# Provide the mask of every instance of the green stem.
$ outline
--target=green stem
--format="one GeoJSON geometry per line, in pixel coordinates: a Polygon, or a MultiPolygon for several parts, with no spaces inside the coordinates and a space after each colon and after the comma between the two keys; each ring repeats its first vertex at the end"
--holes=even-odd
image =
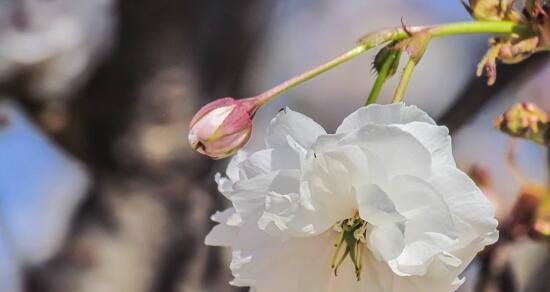
{"type": "Polygon", "coordinates": [[[380,70],[367,100],[366,105],[377,103],[377,99],[386,80],[387,80],[389,73],[391,69],[394,65],[395,60],[400,57],[399,51],[392,51],[386,59],[383,64],[380,70]]]}
{"type": "Polygon", "coordinates": [[[404,28],[400,27],[381,30],[367,35],[361,39],[360,45],[324,64],[299,75],[257,96],[257,97],[263,105],[268,102],[276,96],[280,95],[297,86],[339,65],[344,63],[373,48],[391,41],[398,41],[410,37],[409,33],[413,33],[429,29],[433,37],[467,34],[510,34],[514,33],[521,34],[532,33],[528,25],[505,21],[494,22],[478,21],[462,22],[445,24],[430,26],[416,26],[404,28]]]}
{"type": "Polygon", "coordinates": [[[414,60],[410,59],[409,59],[405,67],[400,81],[396,90],[395,95],[394,93],[393,103],[398,103],[403,101],[405,91],[408,86],[411,77],[414,70],[416,66],[416,62],[414,60]]]}
{"type": "Polygon", "coordinates": [[[513,33],[522,35],[532,33],[531,29],[528,25],[505,21],[476,21],[472,22],[464,22],[452,23],[434,26],[430,28],[432,37],[437,37],[453,35],[478,34],[509,34],[513,33]]]}
{"type": "Polygon", "coordinates": [[[310,70],[284,82],[277,86],[261,94],[257,97],[261,100],[261,104],[264,104],[268,102],[273,98],[284,93],[308,80],[309,80],[333,68],[354,58],[364,52],[365,52],[373,47],[363,45],[360,45],[328,62],[315,68],[310,70]]]}

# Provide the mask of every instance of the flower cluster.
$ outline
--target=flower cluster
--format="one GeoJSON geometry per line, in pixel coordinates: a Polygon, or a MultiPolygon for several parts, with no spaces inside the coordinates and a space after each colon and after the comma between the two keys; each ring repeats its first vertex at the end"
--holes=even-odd
{"type": "Polygon", "coordinates": [[[238,152],[229,164],[226,177],[216,175],[219,190],[231,203],[232,207],[211,216],[218,223],[206,238],[206,244],[232,247],[231,269],[235,278],[231,284],[250,288],[257,292],[344,292],[359,291],[396,292],[455,291],[463,281],[458,276],[483,247],[496,241],[498,236],[493,208],[472,180],[456,167],[451,150],[451,141],[446,128],[438,126],[426,113],[413,106],[393,105],[372,105],[359,109],[346,118],[334,134],[329,134],[319,125],[304,115],[285,109],[274,118],[266,132],[266,149],[251,153],[238,152]]]}

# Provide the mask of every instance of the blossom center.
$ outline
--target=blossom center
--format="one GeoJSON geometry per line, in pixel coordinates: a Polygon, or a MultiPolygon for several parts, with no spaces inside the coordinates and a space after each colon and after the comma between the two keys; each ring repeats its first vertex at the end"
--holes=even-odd
{"type": "Polygon", "coordinates": [[[352,217],[338,222],[334,226],[334,230],[340,233],[335,245],[335,249],[332,256],[331,267],[334,271],[336,277],[339,268],[347,257],[349,256],[354,266],[357,281],[360,281],[361,277],[361,273],[363,266],[363,254],[366,241],[365,237],[368,223],[364,220],[360,218],[359,213],[356,211],[352,217]]]}

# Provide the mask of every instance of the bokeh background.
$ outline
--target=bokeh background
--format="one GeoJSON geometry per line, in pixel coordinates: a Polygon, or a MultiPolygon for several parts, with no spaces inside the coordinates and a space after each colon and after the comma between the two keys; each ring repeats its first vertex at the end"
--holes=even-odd
{"type": "MultiPolygon", "coordinates": [[[[369,31],[403,23],[414,25],[466,20],[470,18],[458,0],[274,0],[205,1],[201,0],[0,0],[0,292],[219,292],[240,290],[229,286],[228,252],[202,245],[210,226],[209,215],[226,204],[215,190],[213,175],[224,168],[227,161],[214,162],[194,153],[187,143],[188,124],[195,110],[212,99],[226,96],[243,97],[255,95],[298,73],[323,62],[354,46],[357,39],[369,31]]],[[[487,48],[487,36],[468,36],[434,40],[413,77],[406,100],[423,108],[451,130],[456,160],[463,169],[479,177],[501,220],[507,216],[521,188],[506,162],[511,140],[493,129],[493,119],[516,101],[530,100],[550,111],[550,68],[547,55],[538,55],[519,65],[500,66],[497,84],[489,89],[483,79],[474,78],[476,64],[487,48]]],[[[369,53],[295,89],[260,110],[249,150],[262,147],[262,130],[281,107],[289,106],[321,122],[329,130],[334,130],[343,117],[362,105],[375,78],[370,67],[374,53],[369,53]]],[[[461,291],[550,291],[550,255],[546,246],[524,237],[506,243],[497,267],[488,266],[483,255],[465,272],[468,279],[461,291]],[[490,278],[490,285],[479,285],[490,278]]],[[[534,182],[547,183],[547,148],[519,141],[515,145],[519,168],[534,182]]],[[[396,80],[392,80],[383,92],[381,102],[389,102],[396,80]]]]}

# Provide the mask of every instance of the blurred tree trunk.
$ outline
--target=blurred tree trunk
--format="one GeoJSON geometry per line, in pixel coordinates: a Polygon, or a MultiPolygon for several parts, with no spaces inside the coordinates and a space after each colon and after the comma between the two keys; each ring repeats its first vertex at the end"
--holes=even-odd
{"type": "Polygon", "coordinates": [[[544,263],[539,267],[537,272],[531,276],[531,278],[525,292],[542,292],[542,291],[546,292],[550,291],[550,280],[548,276],[550,272],[550,256],[547,255],[544,263]]]}
{"type": "Polygon", "coordinates": [[[222,208],[222,197],[214,193],[212,162],[194,153],[187,144],[187,125],[194,112],[210,98],[220,97],[223,93],[238,96],[247,63],[267,24],[272,1],[261,0],[223,1],[177,0],[122,1],[118,5],[119,29],[113,53],[104,63],[86,87],[67,106],[68,127],[54,137],[67,149],[86,163],[95,179],[89,199],[79,211],[63,252],[48,263],[29,271],[28,291],[51,292],[110,292],[232,291],[227,282],[231,277],[223,262],[221,249],[204,247],[203,240],[212,224],[208,219],[213,210],[222,208]]]}

